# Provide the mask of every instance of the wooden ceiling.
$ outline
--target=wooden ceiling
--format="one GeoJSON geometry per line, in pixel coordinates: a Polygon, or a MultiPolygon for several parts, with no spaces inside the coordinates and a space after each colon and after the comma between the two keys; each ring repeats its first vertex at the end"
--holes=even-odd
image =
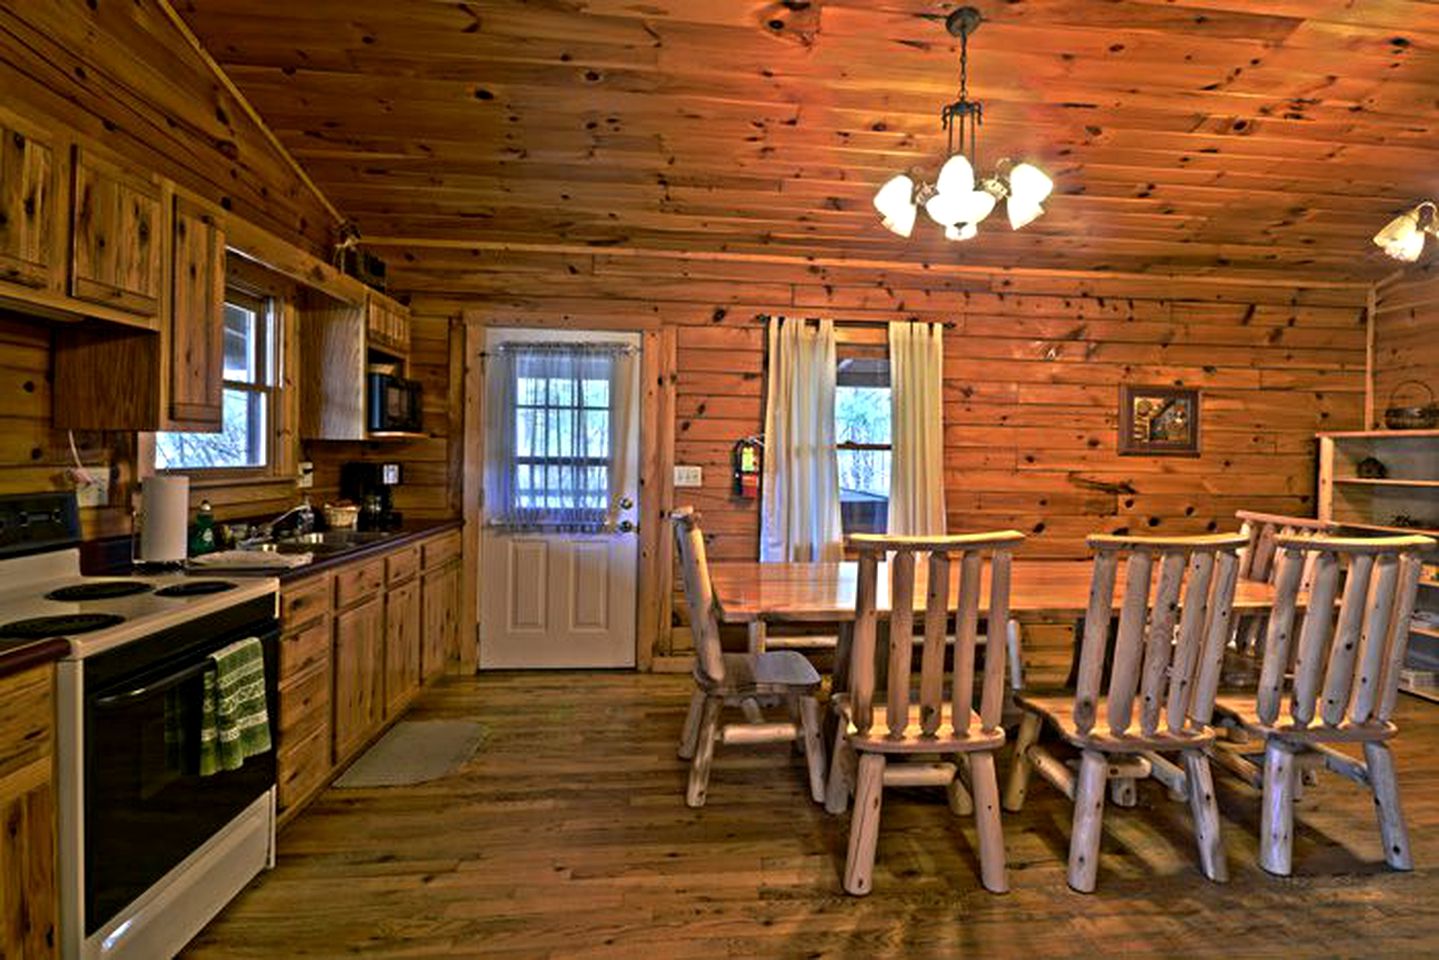
{"type": "Polygon", "coordinates": [[[888,176],[912,166],[932,179],[944,146],[937,112],[957,91],[958,51],[941,20],[957,4],[910,0],[180,0],[176,5],[203,43],[334,203],[373,241],[398,245],[632,248],[1161,273],[1277,274],[1323,280],[1373,280],[1394,270],[1368,239],[1392,214],[1439,189],[1439,4],[1404,0],[988,0],[970,50],[970,92],[985,102],[979,166],[1006,155],[1040,163],[1058,182],[1045,218],[1012,233],[999,210],[973,242],[950,243],[922,216],[908,242],[881,229],[869,200],[888,176]]]}

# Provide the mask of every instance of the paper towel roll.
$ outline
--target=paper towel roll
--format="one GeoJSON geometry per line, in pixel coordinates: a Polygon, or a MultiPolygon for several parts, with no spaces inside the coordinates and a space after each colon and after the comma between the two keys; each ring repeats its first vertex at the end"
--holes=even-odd
{"type": "Polygon", "coordinates": [[[147,563],[164,563],[183,562],[187,556],[188,538],[189,478],[185,476],[150,476],[142,481],[141,514],[140,561],[147,563]]]}

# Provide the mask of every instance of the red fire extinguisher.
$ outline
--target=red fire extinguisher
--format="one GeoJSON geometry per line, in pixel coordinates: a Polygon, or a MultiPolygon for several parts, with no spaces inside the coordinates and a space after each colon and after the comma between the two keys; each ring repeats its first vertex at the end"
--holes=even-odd
{"type": "Polygon", "coordinates": [[[738,441],[733,445],[731,455],[733,479],[733,496],[746,499],[754,499],[758,498],[762,465],[763,439],[758,436],[749,436],[738,441]]]}

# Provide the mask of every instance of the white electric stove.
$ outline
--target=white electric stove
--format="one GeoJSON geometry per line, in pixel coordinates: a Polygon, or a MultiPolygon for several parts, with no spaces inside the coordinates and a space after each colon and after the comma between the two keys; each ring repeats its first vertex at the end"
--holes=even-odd
{"type": "Polygon", "coordinates": [[[128,577],[93,577],[80,574],[77,513],[72,493],[0,497],[0,646],[61,637],[71,649],[57,664],[57,749],[62,956],[68,959],[172,957],[258,872],[274,864],[275,750],[247,759],[239,769],[201,776],[198,761],[201,692],[210,654],[236,640],[258,636],[264,647],[272,742],[275,737],[279,581],[266,577],[187,576],[183,571],[128,577]]]}

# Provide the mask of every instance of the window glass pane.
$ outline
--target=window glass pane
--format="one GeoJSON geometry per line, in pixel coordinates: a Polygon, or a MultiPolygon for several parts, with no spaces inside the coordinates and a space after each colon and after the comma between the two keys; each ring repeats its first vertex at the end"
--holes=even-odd
{"type": "Polygon", "coordinates": [[[887,450],[850,450],[840,449],[838,455],[841,499],[887,499],[890,487],[890,467],[891,453],[887,450]]]}
{"type": "Polygon", "coordinates": [[[836,442],[889,444],[891,440],[891,400],[889,387],[862,386],[836,386],[836,442]]]}
{"type": "Polygon", "coordinates": [[[583,383],[583,405],[587,407],[603,408],[607,409],[609,405],[609,381],[604,379],[585,379],[583,383]]]}
{"type": "Polygon", "coordinates": [[[522,376],[518,378],[517,403],[525,405],[539,405],[544,403],[545,397],[545,381],[539,378],[522,376]]]}
{"type": "Polygon", "coordinates": [[[575,382],[568,378],[551,378],[549,382],[549,397],[548,401],[551,406],[575,406],[574,390],[575,382]]]}
{"type": "Polygon", "coordinates": [[[258,467],[266,464],[266,397],[263,393],[225,387],[222,402],[222,430],[218,433],[156,433],[156,469],[188,469],[258,467]]]}
{"type": "Polygon", "coordinates": [[[258,332],[259,318],[254,311],[228,301],[224,308],[224,368],[223,379],[248,383],[259,383],[260,371],[256,362],[261,345],[256,343],[258,332]]]}
{"type": "Polygon", "coordinates": [[[584,410],[584,457],[608,457],[609,423],[609,410],[584,410]]]}

